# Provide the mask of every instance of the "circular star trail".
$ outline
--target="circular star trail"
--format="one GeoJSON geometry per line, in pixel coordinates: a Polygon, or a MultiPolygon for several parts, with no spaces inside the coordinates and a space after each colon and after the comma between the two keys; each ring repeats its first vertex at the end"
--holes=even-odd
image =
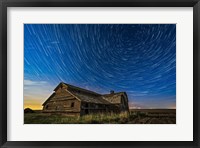
{"type": "Polygon", "coordinates": [[[176,24],[32,24],[26,24],[24,27],[24,67],[25,79],[33,81],[44,81],[55,86],[62,81],[74,85],[95,91],[99,93],[109,93],[110,90],[127,92],[130,101],[137,102],[144,105],[152,102],[157,103],[157,106],[163,107],[173,105],[175,104],[176,88],[176,24]]]}

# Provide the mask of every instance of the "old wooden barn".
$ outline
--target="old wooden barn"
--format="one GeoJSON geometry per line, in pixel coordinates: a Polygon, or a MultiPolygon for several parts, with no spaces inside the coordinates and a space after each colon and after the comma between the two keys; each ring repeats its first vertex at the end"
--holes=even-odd
{"type": "Polygon", "coordinates": [[[54,92],[43,104],[43,112],[52,113],[64,113],[68,115],[77,115],[79,116],[94,113],[107,113],[111,112],[118,113],[125,112],[125,111],[129,112],[128,102],[128,98],[126,92],[120,92],[116,93],[113,91],[110,92],[110,94],[99,94],[95,92],[81,88],[68,84],[64,83],[60,83],[54,90],[54,92]]]}

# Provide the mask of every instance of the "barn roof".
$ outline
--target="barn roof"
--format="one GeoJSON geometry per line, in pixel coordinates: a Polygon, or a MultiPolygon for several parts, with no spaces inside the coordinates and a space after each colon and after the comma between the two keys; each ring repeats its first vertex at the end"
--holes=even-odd
{"type": "Polygon", "coordinates": [[[51,95],[42,105],[44,106],[50,99],[54,97],[56,93],[55,93],[51,94],[51,95]]]}
{"type": "Polygon", "coordinates": [[[119,92],[115,93],[105,94],[102,95],[106,97],[117,95],[126,95],[126,92],[119,92]]]}
{"type": "Polygon", "coordinates": [[[70,92],[75,96],[81,100],[81,101],[85,102],[89,102],[99,104],[110,104],[110,102],[104,99],[101,95],[99,96],[90,95],[86,93],[80,93],[76,91],[68,90],[70,92]]]}
{"type": "Polygon", "coordinates": [[[55,91],[61,86],[59,85],[63,85],[63,84],[67,86],[69,88],[82,91],[87,93],[99,96],[102,95],[97,93],[93,91],[92,91],[82,88],[75,86],[73,86],[73,85],[62,82],[53,90],[55,91]]]}
{"type": "Polygon", "coordinates": [[[111,103],[120,103],[121,101],[121,95],[126,95],[126,92],[120,92],[116,93],[106,94],[102,95],[103,99],[104,99],[110,102],[111,103]]]}
{"type": "MultiPolygon", "coordinates": [[[[126,94],[125,92],[121,92],[108,94],[103,94],[103,95],[92,91],[75,86],[65,83],[61,82],[54,90],[55,91],[62,85],[68,86],[65,88],[63,88],[74,96],[81,101],[85,102],[89,102],[99,104],[111,104],[120,103],[121,98],[120,96],[124,94],[125,96],[126,94]]],[[[54,97],[56,93],[54,92],[43,104],[43,106],[53,97],[54,97]]]]}

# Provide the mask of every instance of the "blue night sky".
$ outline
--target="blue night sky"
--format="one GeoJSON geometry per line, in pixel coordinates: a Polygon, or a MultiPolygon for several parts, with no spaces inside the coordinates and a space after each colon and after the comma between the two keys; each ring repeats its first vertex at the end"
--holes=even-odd
{"type": "Polygon", "coordinates": [[[116,92],[123,91],[127,92],[129,99],[130,107],[135,108],[176,108],[176,24],[24,24],[24,97],[26,106],[40,106],[46,100],[53,90],[61,81],[77,86],[104,94],[112,90],[116,92]]]}

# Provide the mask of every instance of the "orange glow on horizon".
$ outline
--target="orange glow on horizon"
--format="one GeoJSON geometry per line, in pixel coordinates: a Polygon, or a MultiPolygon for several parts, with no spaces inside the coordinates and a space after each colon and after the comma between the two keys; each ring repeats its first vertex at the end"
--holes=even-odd
{"type": "Polygon", "coordinates": [[[29,108],[35,110],[41,110],[43,108],[42,103],[43,105],[43,101],[39,100],[29,99],[24,99],[24,109],[27,108],[29,108]]]}
{"type": "Polygon", "coordinates": [[[24,104],[24,109],[27,108],[29,108],[35,110],[42,110],[42,106],[40,105],[36,105],[24,104]]]}

